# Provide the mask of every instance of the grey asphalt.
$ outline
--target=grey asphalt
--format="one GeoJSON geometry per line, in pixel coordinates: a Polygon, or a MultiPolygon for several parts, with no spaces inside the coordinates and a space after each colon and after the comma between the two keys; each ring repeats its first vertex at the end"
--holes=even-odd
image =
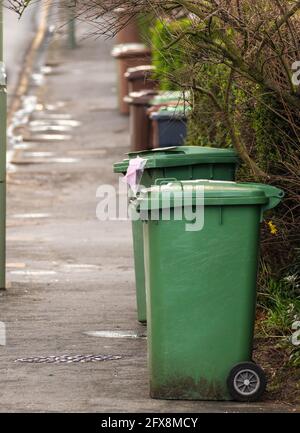
{"type": "Polygon", "coordinates": [[[110,55],[112,42],[91,38],[82,40],[79,48],[73,51],[65,49],[63,43],[51,45],[52,54],[59,55],[59,64],[47,78],[45,84],[36,91],[44,110],[34,113],[33,118],[68,115],[82,124],[68,133],[72,137],[68,140],[45,141],[28,129],[29,147],[18,155],[18,163],[8,185],[7,258],[8,289],[0,297],[0,316],[7,328],[7,345],[0,347],[0,412],[45,412],[52,411],[75,412],[203,412],[286,411],[292,408],[268,401],[252,404],[152,400],[149,396],[146,343],[146,338],[100,338],[88,332],[109,331],[142,334],[147,330],[136,321],[135,293],[130,223],[123,221],[98,221],[96,217],[96,187],[105,184],[117,185],[118,177],[112,173],[112,163],[120,160],[129,149],[129,118],[120,116],[116,108],[116,67],[110,55]],[[120,359],[85,363],[25,363],[19,359],[67,355],[73,356],[90,354],[120,356],[120,359]]]}

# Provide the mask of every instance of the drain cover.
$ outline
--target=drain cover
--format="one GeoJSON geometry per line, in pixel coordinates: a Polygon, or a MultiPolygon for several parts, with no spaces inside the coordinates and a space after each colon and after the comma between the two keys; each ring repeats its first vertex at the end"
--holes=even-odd
{"type": "Polygon", "coordinates": [[[57,356],[54,355],[46,357],[33,357],[16,359],[15,362],[32,363],[45,363],[49,364],[72,363],[81,363],[94,362],[107,361],[118,360],[122,358],[121,356],[113,355],[73,355],[75,356],[69,355],[65,355],[57,356]]]}

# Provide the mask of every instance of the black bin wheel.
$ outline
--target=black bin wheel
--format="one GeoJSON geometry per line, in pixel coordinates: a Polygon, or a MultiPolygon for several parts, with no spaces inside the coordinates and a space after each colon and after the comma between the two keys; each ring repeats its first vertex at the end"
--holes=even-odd
{"type": "Polygon", "coordinates": [[[266,376],[263,370],[256,363],[252,362],[244,362],[236,365],[231,370],[227,379],[227,384],[228,390],[232,398],[237,401],[246,402],[251,402],[259,400],[262,395],[265,391],[267,382],[266,376]]]}

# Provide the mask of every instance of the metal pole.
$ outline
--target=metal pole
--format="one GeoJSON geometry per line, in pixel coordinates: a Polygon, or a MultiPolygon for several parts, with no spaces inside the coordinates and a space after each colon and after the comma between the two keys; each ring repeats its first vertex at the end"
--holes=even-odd
{"type": "Polygon", "coordinates": [[[7,101],[6,80],[6,76],[3,55],[3,0],[0,0],[0,289],[5,289],[6,285],[5,277],[6,261],[6,145],[7,101]]]}
{"type": "Polygon", "coordinates": [[[76,16],[75,18],[75,13],[72,7],[68,7],[68,42],[69,48],[74,49],[77,47],[76,38],[76,27],[75,22],[76,16]]]}
{"type": "Polygon", "coordinates": [[[3,0],[0,0],[0,60],[3,61],[3,0]]]}

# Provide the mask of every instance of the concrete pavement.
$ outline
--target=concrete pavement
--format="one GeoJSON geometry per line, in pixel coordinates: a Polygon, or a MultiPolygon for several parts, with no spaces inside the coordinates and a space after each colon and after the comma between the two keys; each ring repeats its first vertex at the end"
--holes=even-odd
{"type": "Polygon", "coordinates": [[[77,50],[67,51],[62,44],[56,50],[61,62],[47,78],[46,83],[36,91],[40,105],[31,120],[62,118],[79,121],[80,125],[62,133],[65,140],[48,140],[32,128],[22,132],[28,137],[28,146],[18,157],[17,169],[8,186],[8,271],[9,289],[0,296],[0,316],[7,328],[7,346],[0,346],[0,411],[129,412],[205,412],[282,411],[289,410],[288,406],[267,402],[248,405],[244,404],[204,402],[182,402],[151,400],[149,396],[145,338],[98,338],[93,331],[113,331],[144,335],[147,329],[136,322],[133,263],[130,223],[115,221],[99,222],[96,217],[96,190],[99,185],[108,184],[117,185],[118,179],[112,172],[112,164],[122,158],[129,146],[128,119],[119,115],[116,109],[116,71],[110,53],[112,43],[91,39],[83,40],[77,50]],[[28,363],[15,360],[34,357],[62,356],[66,354],[70,356],[91,354],[120,356],[120,359],[85,363],[28,363]]]}

